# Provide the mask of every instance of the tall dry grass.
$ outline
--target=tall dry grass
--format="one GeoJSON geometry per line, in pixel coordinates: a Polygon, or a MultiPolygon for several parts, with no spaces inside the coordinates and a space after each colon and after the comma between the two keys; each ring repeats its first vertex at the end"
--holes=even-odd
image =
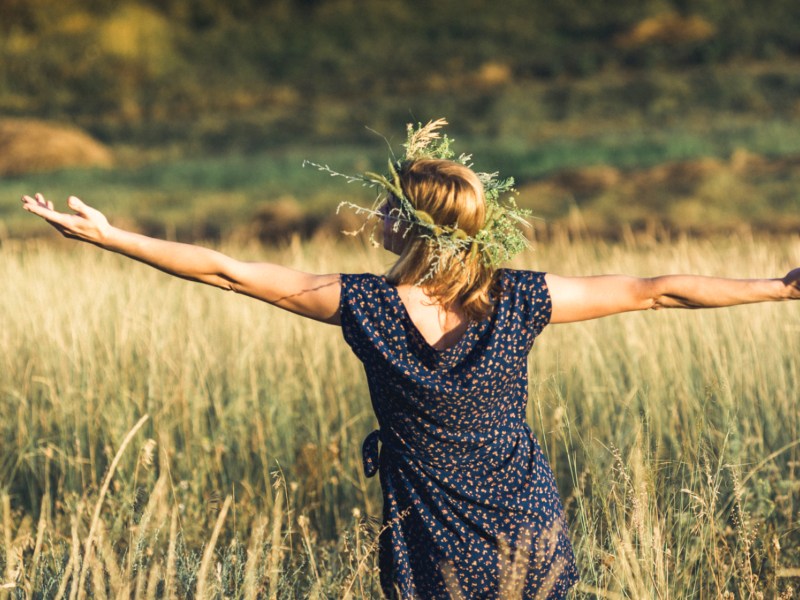
{"type": "MultiPolygon", "coordinates": [[[[308,322],[247,299],[182,282],[93,248],[67,244],[7,244],[1,247],[0,380],[0,593],[14,598],[377,597],[376,540],[380,510],[379,483],[363,478],[359,443],[374,424],[363,374],[334,327],[308,322]]],[[[790,598],[800,587],[800,532],[796,529],[800,499],[799,316],[798,305],[760,305],[719,311],[636,314],[546,329],[531,355],[529,418],[553,465],[564,501],[582,577],[575,598],[790,598]]],[[[709,241],[633,239],[617,244],[555,238],[516,265],[570,274],[692,272],[737,276],[779,275],[800,261],[800,239],[755,240],[741,237],[709,241]]],[[[320,240],[312,244],[293,243],[279,252],[244,246],[228,250],[242,258],[269,259],[315,271],[383,271],[389,257],[320,240]]],[[[503,575],[510,589],[518,588],[519,576],[503,575]]]]}

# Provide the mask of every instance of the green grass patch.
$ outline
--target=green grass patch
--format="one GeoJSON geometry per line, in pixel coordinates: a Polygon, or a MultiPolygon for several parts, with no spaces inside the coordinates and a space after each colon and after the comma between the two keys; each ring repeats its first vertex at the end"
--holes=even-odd
{"type": "MultiPolygon", "coordinates": [[[[120,222],[134,225],[153,234],[177,233],[186,238],[223,237],[246,226],[261,207],[280,201],[294,203],[303,211],[322,220],[332,215],[340,200],[354,198],[366,203],[374,196],[372,191],[316,171],[312,166],[302,167],[306,158],[346,173],[382,168],[386,158],[386,143],[378,135],[370,145],[296,145],[268,151],[155,161],[136,167],[107,170],[73,170],[0,180],[0,234],[9,237],[23,237],[43,232],[42,225],[29,217],[17,206],[20,195],[39,191],[58,203],[74,193],[120,222]]],[[[514,176],[520,185],[545,178],[563,170],[595,165],[608,165],[624,170],[645,168],[665,162],[713,156],[726,160],[739,149],[774,159],[800,154],[800,122],[780,120],[746,123],[739,119],[718,117],[714,123],[691,126],[553,135],[527,141],[511,135],[501,138],[456,136],[455,149],[474,152],[476,168],[514,176]]],[[[760,202],[728,193],[717,203],[726,223],[765,223],[797,211],[796,183],[790,172],[761,177],[753,189],[760,202]]],[[[645,202],[648,213],[620,214],[610,226],[620,228],[627,217],[668,221],[676,228],[693,227],[696,218],[682,220],[679,212],[666,213],[673,201],[666,197],[663,202],[645,202]]],[[[560,200],[554,210],[545,199],[525,199],[534,212],[553,220],[566,216],[571,203],[560,200]]],[[[581,203],[581,209],[591,211],[592,202],[605,213],[604,222],[615,217],[602,206],[624,205],[628,200],[614,195],[581,203]]],[[[674,199],[685,203],[686,196],[674,199]]],[[[709,189],[703,192],[707,203],[709,189]]]]}

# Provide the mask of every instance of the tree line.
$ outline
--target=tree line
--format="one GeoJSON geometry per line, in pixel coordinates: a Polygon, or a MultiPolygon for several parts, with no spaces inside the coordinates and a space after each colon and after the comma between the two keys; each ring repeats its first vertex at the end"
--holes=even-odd
{"type": "Polygon", "coordinates": [[[637,72],[744,61],[787,61],[800,56],[800,4],[795,0],[765,0],[759,3],[732,0],[632,0],[624,2],[601,0],[507,0],[500,4],[483,0],[407,0],[401,3],[372,0],[137,0],[0,0],[0,113],[77,119],[100,131],[120,131],[144,120],[164,124],[214,111],[221,115],[295,104],[311,106],[333,96],[382,100],[398,94],[422,94],[490,87],[520,80],[553,80],[589,77],[613,68],[637,72]]]}

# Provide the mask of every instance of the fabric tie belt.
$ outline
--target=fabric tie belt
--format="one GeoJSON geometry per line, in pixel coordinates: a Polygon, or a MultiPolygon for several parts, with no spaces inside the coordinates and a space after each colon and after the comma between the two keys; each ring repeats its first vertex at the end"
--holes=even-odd
{"type": "MultiPolygon", "coordinates": [[[[364,440],[362,444],[362,464],[364,473],[367,478],[373,477],[380,469],[380,452],[388,450],[401,455],[408,453],[390,436],[382,435],[380,430],[373,430],[364,440]]],[[[505,456],[510,449],[516,442],[520,433],[530,430],[524,422],[520,421],[503,427],[496,428],[488,439],[482,441],[499,456],[505,456]]],[[[488,465],[493,461],[477,448],[477,452],[461,459],[447,460],[447,465],[441,462],[442,455],[422,457],[416,455],[415,460],[428,463],[438,468],[449,467],[477,462],[488,465]]]]}
{"type": "Polygon", "coordinates": [[[362,462],[364,473],[367,478],[373,477],[379,471],[379,452],[380,430],[374,430],[365,438],[362,447],[362,462]]]}

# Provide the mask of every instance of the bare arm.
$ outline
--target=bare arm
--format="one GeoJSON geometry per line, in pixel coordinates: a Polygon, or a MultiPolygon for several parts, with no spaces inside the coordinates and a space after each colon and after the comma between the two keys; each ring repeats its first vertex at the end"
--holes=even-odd
{"type": "Polygon", "coordinates": [[[670,275],[651,278],[641,278],[619,275],[608,275],[589,277],[563,277],[551,274],[544,276],[550,291],[553,306],[551,323],[564,323],[597,318],[629,311],[668,308],[707,308],[722,307],[759,302],[800,299],[800,269],[794,269],[781,279],[733,279],[687,275],[670,275]]]}
{"type": "Polygon", "coordinates": [[[37,193],[36,197],[23,196],[23,208],[43,218],[66,237],[91,243],[97,246],[126,256],[183,279],[199,282],[250,296],[306,317],[332,324],[339,324],[338,306],[340,291],[339,274],[316,275],[269,263],[241,262],[217,251],[193,245],[159,240],[113,227],[101,213],[74,197],[69,198],[69,206],[76,214],[66,214],[55,211],[52,204],[37,193]]]}

